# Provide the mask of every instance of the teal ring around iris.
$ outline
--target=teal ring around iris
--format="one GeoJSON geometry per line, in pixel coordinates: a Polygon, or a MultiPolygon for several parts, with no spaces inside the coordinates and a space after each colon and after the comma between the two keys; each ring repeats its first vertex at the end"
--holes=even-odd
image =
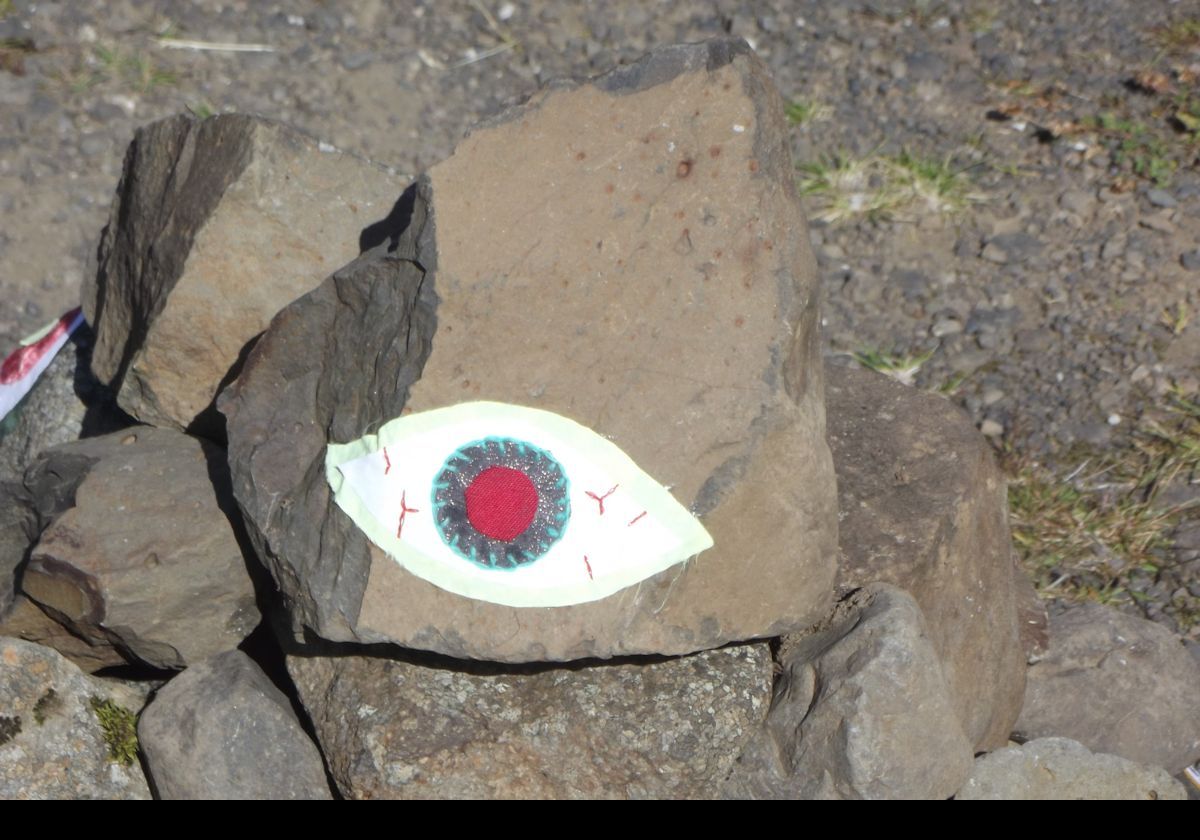
{"type": "Polygon", "coordinates": [[[433,518],[439,534],[446,545],[462,558],[480,567],[491,570],[513,570],[535,562],[547,553],[563,536],[570,521],[569,482],[561,465],[550,453],[530,443],[513,438],[489,437],[460,446],[447,458],[435,479],[432,492],[433,518]],[[510,540],[495,539],[474,528],[467,514],[467,491],[482,472],[496,466],[518,471],[528,478],[537,494],[537,505],[528,527],[510,540]]]}

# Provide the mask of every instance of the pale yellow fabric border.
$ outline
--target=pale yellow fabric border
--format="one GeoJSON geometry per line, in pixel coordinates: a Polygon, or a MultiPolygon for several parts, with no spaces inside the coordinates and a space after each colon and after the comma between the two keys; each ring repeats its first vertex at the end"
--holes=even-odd
{"type": "Polygon", "coordinates": [[[688,559],[713,546],[713,540],[701,523],[616,445],[577,422],[547,411],[503,403],[479,401],[403,416],[388,422],[376,433],[345,444],[328,444],[325,473],[337,504],[369,538],[408,571],[444,589],[469,598],[516,607],[542,607],[565,606],[601,599],[688,559]],[[631,489],[648,512],[680,539],[680,547],[669,555],[605,581],[520,592],[504,582],[504,571],[495,571],[495,583],[461,572],[453,566],[417,551],[400,540],[371,514],[339,469],[339,465],[399,443],[411,436],[464,420],[481,421],[483,426],[514,420],[532,422],[595,463],[604,463],[621,485],[631,489]]]}

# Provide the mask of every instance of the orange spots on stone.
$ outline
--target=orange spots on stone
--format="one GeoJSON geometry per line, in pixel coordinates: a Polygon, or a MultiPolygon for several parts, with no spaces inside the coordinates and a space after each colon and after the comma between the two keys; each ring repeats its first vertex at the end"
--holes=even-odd
{"type": "Polygon", "coordinates": [[[585,151],[580,151],[576,153],[575,158],[578,161],[582,161],[586,159],[587,155],[585,151]]]}
{"type": "Polygon", "coordinates": [[[676,219],[681,220],[685,218],[686,214],[684,210],[677,210],[674,215],[676,219]]]}
{"type": "Polygon", "coordinates": [[[734,320],[734,326],[739,328],[743,326],[746,320],[741,316],[737,316],[734,320]]]}
{"type": "Polygon", "coordinates": [[[713,254],[715,259],[720,259],[723,255],[723,249],[716,249],[713,254]]]}
{"type": "Polygon", "coordinates": [[[753,173],[758,171],[759,165],[757,159],[751,159],[748,164],[749,171],[753,173]]]}
{"type": "Polygon", "coordinates": [[[470,388],[471,384],[470,380],[464,380],[461,385],[462,389],[466,390],[470,388]]]}
{"type": "Polygon", "coordinates": [[[719,157],[722,151],[722,147],[719,145],[714,145],[709,148],[708,152],[710,157],[714,159],[719,157]]]}
{"type": "Polygon", "coordinates": [[[632,197],[632,201],[637,202],[642,202],[642,196],[640,192],[634,192],[632,197]]]}
{"type": "Polygon", "coordinates": [[[614,193],[615,189],[615,185],[611,183],[605,184],[604,190],[606,194],[610,194],[614,193]]]}
{"type": "Polygon", "coordinates": [[[686,178],[690,175],[693,167],[693,161],[690,159],[684,159],[677,164],[676,171],[676,176],[681,179],[686,178]]]}

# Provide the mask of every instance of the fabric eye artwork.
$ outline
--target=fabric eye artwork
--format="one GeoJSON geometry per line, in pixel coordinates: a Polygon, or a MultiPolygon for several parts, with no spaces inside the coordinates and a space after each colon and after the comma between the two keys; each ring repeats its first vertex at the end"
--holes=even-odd
{"type": "Polygon", "coordinates": [[[470,598],[516,607],[566,606],[601,599],[686,560],[712,546],[713,541],[699,521],[614,444],[572,420],[546,411],[493,402],[475,402],[403,416],[387,423],[376,433],[346,444],[329,444],[325,470],[337,504],[374,543],[408,571],[439,587],[470,598]]]}

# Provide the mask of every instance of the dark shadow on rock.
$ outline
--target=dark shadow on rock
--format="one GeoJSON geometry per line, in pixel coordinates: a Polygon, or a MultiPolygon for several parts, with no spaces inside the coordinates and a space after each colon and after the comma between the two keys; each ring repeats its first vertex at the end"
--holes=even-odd
{"type": "MultiPolygon", "coordinates": [[[[456,672],[476,676],[528,676],[553,671],[578,671],[591,668],[630,665],[648,666],[697,655],[674,656],[659,654],[633,655],[615,657],[608,659],[588,658],[562,662],[545,661],[522,663],[509,663],[462,659],[438,653],[407,648],[391,643],[364,644],[349,642],[333,642],[319,638],[306,629],[304,643],[296,642],[286,635],[279,636],[284,653],[288,656],[336,658],[358,656],[392,660],[426,668],[456,672]]],[[[761,643],[764,639],[752,639],[726,644],[713,649],[719,649],[761,643]]]]}
{"type": "Polygon", "coordinates": [[[73,352],[75,356],[73,380],[73,391],[86,408],[79,432],[80,439],[98,436],[135,425],[137,421],[120,408],[113,390],[98,380],[91,367],[92,352],[95,341],[94,329],[85,321],[73,332],[62,352],[73,352]]]}
{"type": "Polygon", "coordinates": [[[234,496],[232,482],[225,449],[208,441],[201,441],[208,475],[213,487],[218,508],[225,517],[234,535],[256,594],[256,605],[263,616],[269,615],[274,603],[267,595],[276,591],[274,580],[260,561],[247,532],[245,523],[234,496]]]}
{"type": "Polygon", "coordinates": [[[415,181],[402,194],[396,202],[387,217],[364,228],[359,237],[359,252],[364,253],[387,243],[386,253],[393,253],[398,249],[402,235],[408,229],[412,218],[417,190],[415,181]]]}
{"type": "MultiPolygon", "coordinates": [[[[238,645],[238,649],[251,658],[287,699],[302,729],[317,747],[322,759],[327,782],[335,799],[342,798],[335,784],[312,722],[287,671],[284,655],[279,640],[286,631],[287,621],[277,597],[277,588],[269,572],[258,559],[233,493],[232,482],[225,449],[207,442],[202,442],[208,473],[213,486],[218,506],[228,521],[240,549],[255,591],[256,605],[261,616],[260,624],[238,645]]],[[[258,337],[245,345],[235,367],[239,368],[258,337]]]]}
{"type": "Polygon", "coordinates": [[[225,416],[217,409],[217,403],[223,391],[239,377],[249,355],[263,333],[259,333],[247,341],[239,351],[236,360],[219,382],[212,400],[191,422],[185,431],[190,435],[212,441],[223,447],[227,443],[226,423],[225,416]]]}
{"type": "MultiPolygon", "coordinates": [[[[128,681],[151,682],[155,681],[164,683],[180,673],[179,670],[153,668],[154,667],[135,660],[125,664],[108,666],[93,672],[93,676],[109,679],[115,679],[128,681]]],[[[87,639],[74,633],[71,628],[63,625],[68,631],[87,642],[87,639]]],[[[122,649],[122,655],[133,657],[122,649]]]]}

